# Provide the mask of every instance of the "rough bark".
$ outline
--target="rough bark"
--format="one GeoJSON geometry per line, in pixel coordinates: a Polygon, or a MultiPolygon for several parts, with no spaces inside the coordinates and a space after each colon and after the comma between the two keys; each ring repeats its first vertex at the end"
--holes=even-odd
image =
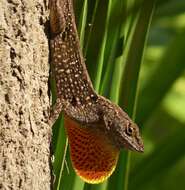
{"type": "Polygon", "coordinates": [[[47,32],[48,12],[48,1],[42,0],[0,0],[0,189],[13,190],[19,189],[44,190],[50,189],[50,183],[51,179],[50,172],[50,142],[51,130],[46,121],[47,119],[49,103],[48,90],[48,77],[49,73],[48,54],[48,41],[47,32]]]}

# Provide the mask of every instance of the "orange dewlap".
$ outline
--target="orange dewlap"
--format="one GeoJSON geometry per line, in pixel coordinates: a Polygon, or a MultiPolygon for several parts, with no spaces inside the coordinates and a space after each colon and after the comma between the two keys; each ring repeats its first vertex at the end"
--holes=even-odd
{"type": "Polygon", "coordinates": [[[77,123],[69,118],[65,116],[65,128],[66,128],[69,140],[71,160],[75,171],[85,182],[94,184],[103,182],[106,179],[112,174],[116,166],[118,158],[119,151],[116,147],[112,145],[110,141],[104,134],[104,133],[99,130],[94,130],[93,127],[82,127],[77,123]]]}

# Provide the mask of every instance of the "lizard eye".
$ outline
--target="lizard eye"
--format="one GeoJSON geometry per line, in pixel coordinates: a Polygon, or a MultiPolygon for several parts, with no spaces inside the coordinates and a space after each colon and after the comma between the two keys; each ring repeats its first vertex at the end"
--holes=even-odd
{"type": "Polygon", "coordinates": [[[128,136],[132,136],[133,132],[133,128],[129,125],[131,124],[129,123],[126,128],[126,131],[125,131],[128,136]]]}

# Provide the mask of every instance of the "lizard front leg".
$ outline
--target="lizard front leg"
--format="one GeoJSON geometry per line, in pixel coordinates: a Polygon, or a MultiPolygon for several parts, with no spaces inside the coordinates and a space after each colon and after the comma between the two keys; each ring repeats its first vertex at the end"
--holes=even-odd
{"type": "Polygon", "coordinates": [[[92,102],[89,106],[89,104],[77,106],[74,106],[70,103],[61,99],[57,98],[57,99],[53,107],[50,112],[49,122],[50,126],[52,126],[59,116],[62,111],[66,116],[67,116],[73,120],[74,120],[79,123],[79,124],[88,126],[89,125],[93,124],[100,123],[102,118],[101,119],[101,114],[98,109],[98,106],[95,102],[93,106],[92,102]]]}

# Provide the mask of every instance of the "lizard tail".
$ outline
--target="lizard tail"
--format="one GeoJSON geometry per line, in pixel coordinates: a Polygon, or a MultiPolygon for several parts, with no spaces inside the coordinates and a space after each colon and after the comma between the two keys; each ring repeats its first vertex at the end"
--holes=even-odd
{"type": "Polygon", "coordinates": [[[95,184],[100,183],[107,179],[113,172],[116,166],[118,158],[119,151],[116,147],[112,145],[109,139],[99,130],[92,130],[93,126],[91,127],[84,127],[79,125],[79,124],[67,117],[65,117],[65,128],[66,128],[69,140],[71,160],[72,160],[73,167],[76,172],[85,182],[95,184]]]}

